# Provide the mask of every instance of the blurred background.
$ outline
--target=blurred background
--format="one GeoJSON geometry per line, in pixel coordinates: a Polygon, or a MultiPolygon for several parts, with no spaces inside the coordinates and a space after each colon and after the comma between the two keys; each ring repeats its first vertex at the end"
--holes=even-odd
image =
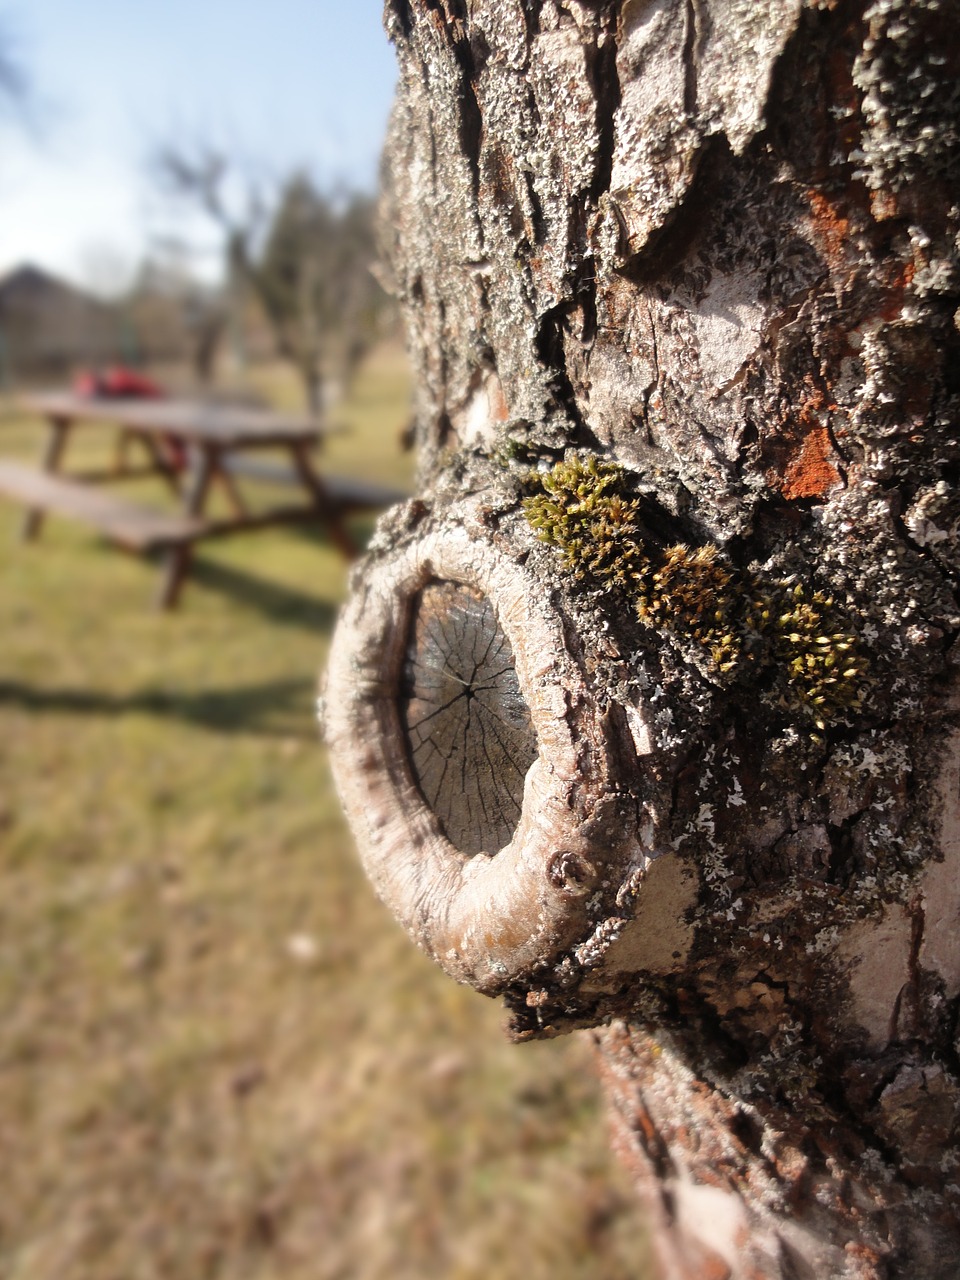
{"type": "MultiPolygon", "coordinates": [[[[588,1042],[577,1037],[516,1048],[504,1040],[497,1006],[447,980],[410,944],[367,889],[337,808],[315,722],[315,692],[345,579],[344,559],[310,526],[261,530],[202,545],[178,612],[149,609],[155,565],[119,554],[92,530],[51,515],[37,544],[18,545],[21,510],[0,497],[0,1152],[0,1275],[7,1280],[231,1280],[646,1277],[644,1230],[630,1187],[613,1158],[588,1042]]],[[[397,313],[372,276],[377,163],[395,69],[375,1],[277,0],[274,4],[31,0],[0,11],[0,454],[37,463],[46,429],[19,396],[116,365],[148,377],[172,394],[312,414],[330,431],[321,467],[405,490],[412,486],[413,458],[401,448],[410,396],[397,313]]],[[[70,446],[69,465],[109,466],[115,432],[86,428],[70,446]]],[[[145,479],[129,491],[161,505],[164,493],[145,479]]],[[[372,514],[352,522],[358,541],[371,531],[372,514]]]]}

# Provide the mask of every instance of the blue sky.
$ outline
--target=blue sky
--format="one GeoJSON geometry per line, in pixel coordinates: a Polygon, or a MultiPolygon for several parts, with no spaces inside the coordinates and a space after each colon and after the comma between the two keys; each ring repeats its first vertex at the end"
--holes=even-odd
{"type": "MultiPolygon", "coordinates": [[[[154,238],[185,223],[158,194],[147,159],[163,141],[209,141],[239,157],[244,169],[275,180],[297,167],[307,167],[321,183],[372,186],[395,79],[394,54],[381,28],[381,3],[372,0],[139,0],[0,0],[0,38],[11,48],[31,83],[32,99],[25,120],[6,106],[0,112],[0,272],[23,260],[35,261],[82,283],[118,286],[154,238]]],[[[200,253],[196,267],[209,275],[214,265],[200,253]]]]}

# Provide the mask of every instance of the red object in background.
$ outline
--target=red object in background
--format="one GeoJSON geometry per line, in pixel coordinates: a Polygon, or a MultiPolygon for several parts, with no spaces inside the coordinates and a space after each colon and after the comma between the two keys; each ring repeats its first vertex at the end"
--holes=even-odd
{"type": "MultiPolygon", "coordinates": [[[[88,398],[162,398],[167,394],[158,383],[132,369],[122,366],[114,366],[97,373],[85,371],[75,377],[73,387],[75,394],[88,398]]],[[[187,466],[187,453],[182,440],[172,433],[162,437],[161,443],[169,465],[177,471],[181,471],[187,466]]]]}
{"type": "Polygon", "coordinates": [[[113,366],[99,373],[83,372],[74,379],[74,390],[76,394],[89,397],[101,396],[123,398],[162,398],[165,394],[163,388],[148,377],[123,366],[113,366]]]}

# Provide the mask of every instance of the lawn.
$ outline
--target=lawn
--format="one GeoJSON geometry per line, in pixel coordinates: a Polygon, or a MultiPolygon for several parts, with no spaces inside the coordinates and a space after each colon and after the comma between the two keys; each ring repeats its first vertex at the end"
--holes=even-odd
{"type": "MultiPolygon", "coordinates": [[[[344,585],[344,564],[320,536],[303,530],[270,530],[207,545],[174,615],[150,611],[155,566],[118,553],[85,528],[51,518],[39,544],[17,546],[18,510],[0,501],[0,1012],[1,1275],[6,1280],[569,1280],[634,1280],[648,1275],[643,1225],[625,1176],[612,1157],[588,1043],[576,1037],[518,1048],[505,1042],[498,1006],[449,981],[413,947],[374,898],[360,872],[333,793],[314,718],[315,687],[344,585]]],[[[410,482],[413,461],[396,450],[409,407],[402,355],[385,348],[370,363],[334,417],[348,429],[330,444],[330,467],[385,482],[410,482]]],[[[0,422],[0,453],[37,456],[42,428],[8,408],[0,422]]],[[[273,369],[259,379],[277,404],[294,407],[296,385],[273,369]]],[[[110,442],[91,429],[82,450],[102,457],[110,442]]]]}

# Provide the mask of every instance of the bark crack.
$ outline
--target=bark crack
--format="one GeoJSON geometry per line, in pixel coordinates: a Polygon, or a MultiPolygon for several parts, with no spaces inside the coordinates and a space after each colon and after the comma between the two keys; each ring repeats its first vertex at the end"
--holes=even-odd
{"type": "Polygon", "coordinates": [[[571,307],[571,303],[562,303],[547,310],[540,317],[536,339],[536,351],[541,364],[549,371],[551,389],[556,400],[562,406],[573,427],[572,435],[575,440],[588,447],[597,447],[598,443],[593,433],[587,425],[579,406],[574,388],[567,369],[562,330],[566,316],[571,307]]]}
{"type": "Polygon", "coordinates": [[[697,113],[697,93],[702,51],[703,35],[703,16],[701,12],[699,0],[686,0],[683,56],[684,72],[684,110],[689,120],[693,120],[697,113]]]}
{"type": "MultiPolygon", "coordinates": [[[[480,187],[480,158],[483,128],[482,115],[475,87],[476,80],[489,54],[489,48],[479,28],[469,29],[469,16],[462,0],[448,0],[449,10],[441,0],[425,0],[426,9],[436,14],[448,37],[447,44],[460,73],[460,82],[458,95],[459,113],[459,137],[462,153],[470,169],[473,194],[472,208],[477,210],[480,187]]],[[[477,217],[478,225],[482,239],[482,225],[477,217]]],[[[431,129],[431,138],[436,131],[431,129]]]]}
{"type": "Polygon", "coordinates": [[[617,69],[617,46],[616,39],[617,13],[611,8],[604,16],[604,28],[597,40],[586,52],[586,64],[596,106],[597,148],[594,175],[589,194],[594,205],[610,189],[615,145],[615,130],[616,116],[622,102],[622,92],[617,69]]]}
{"type": "Polygon", "coordinates": [[[404,39],[409,39],[413,28],[413,19],[409,0],[392,0],[390,7],[398,23],[404,39]]]}

